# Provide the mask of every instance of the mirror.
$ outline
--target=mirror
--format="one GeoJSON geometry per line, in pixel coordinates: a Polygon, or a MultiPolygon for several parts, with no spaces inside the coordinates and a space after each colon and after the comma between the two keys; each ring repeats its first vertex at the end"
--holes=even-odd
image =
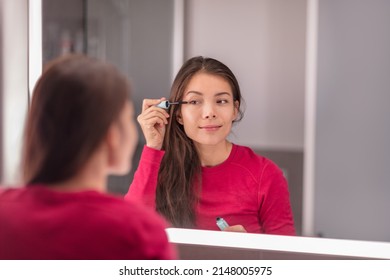
{"type": "MultiPolygon", "coordinates": [[[[390,72],[388,53],[390,38],[386,28],[390,24],[389,3],[382,1],[362,1],[346,0],[339,2],[303,0],[286,1],[278,0],[186,0],[166,0],[162,1],[144,0],[75,0],[66,2],[49,0],[43,2],[43,27],[44,59],[50,52],[69,51],[83,51],[111,61],[127,74],[132,81],[136,109],[140,112],[142,98],[157,98],[168,95],[173,76],[176,72],[175,55],[182,46],[183,60],[196,55],[215,57],[228,65],[237,76],[246,102],[245,117],[234,129],[230,139],[235,143],[249,146],[259,153],[271,159],[282,168],[289,183],[292,207],[298,234],[334,238],[390,241],[390,227],[386,215],[390,210],[387,201],[390,197],[389,178],[390,154],[386,144],[390,142],[390,132],[385,120],[390,118],[389,82],[385,74],[390,72]],[[178,11],[184,22],[183,34],[174,28],[178,11]],[[177,38],[183,38],[177,49],[177,38]],[[255,119],[257,128],[253,129],[255,119]]],[[[122,194],[126,192],[133,174],[109,179],[110,191],[122,194]]],[[[137,164],[144,141],[141,137],[133,167],[137,164]]]]}

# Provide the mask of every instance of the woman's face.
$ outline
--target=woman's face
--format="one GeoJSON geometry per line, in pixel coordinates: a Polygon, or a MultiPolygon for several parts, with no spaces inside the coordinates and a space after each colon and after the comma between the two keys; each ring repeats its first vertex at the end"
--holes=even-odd
{"type": "Polygon", "coordinates": [[[217,145],[225,142],[227,137],[231,131],[232,123],[238,115],[238,101],[234,101],[232,89],[229,83],[221,76],[200,72],[193,76],[184,91],[183,100],[189,103],[181,105],[181,110],[177,118],[178,122],[183,125],[186,135],[193,140],[196,145],[217,145]]]}

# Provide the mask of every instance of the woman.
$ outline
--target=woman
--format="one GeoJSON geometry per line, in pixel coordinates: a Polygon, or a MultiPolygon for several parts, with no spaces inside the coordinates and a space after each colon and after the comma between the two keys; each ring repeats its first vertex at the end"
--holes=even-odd
{"type": "Polygon", "coordinates": [[[164,230],[165,222],[153,212],[134,202],[130,202],[105,194],[108,174],[123,174],[128,173],[138,135],[133,118],[132,104],[129,100],[129,89],[126,78],[119,73],[113,66],[84,56],[68,56],[53,61],[43,73],[35,88],[25,129],[23,161],[23,176],[25,187],[2,191],[0,198],[0,259],[175,259],[175,254],[169,244],[164,230]]]}
{"type": "Polygon", "coordinates": [[[168,112],[156,106],[163,100],[144,100],[142,113],[138,117],[146,142],[138,169],[126,198],[135,198],[156,209],[175,226],[214,230],[218,230],[215,218],[222,217],[230,226],[226,230],[247,232],[291,235],[295,234],[287,184],[279,168],[271,161],[254,153],[250,148],[236,145],[226,140],[234,122],[241,119],[241,95],[238,83],[234,75],[226,65],[212,58],[195,57],[188,60],[179,71],[173,83],[169,102],[181,101],[182,105],[171,105],[168,112]]]}

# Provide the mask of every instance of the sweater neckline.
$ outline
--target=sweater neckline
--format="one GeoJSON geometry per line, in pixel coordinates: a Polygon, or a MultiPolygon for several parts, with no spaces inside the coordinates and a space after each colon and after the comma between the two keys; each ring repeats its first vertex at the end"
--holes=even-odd
{"type": "Polygon", "coordinates": [[[232,144],[232,148],[229,155],[227,159],[220,164],[215,166],[209,167],[203,167],[202,165],[202,173],[212,173],[217,172],[221,170],[223,170],[225,171],[226,166],[233,160],[237,150],[237,144],[236,146],[233,142],[232,144]]]}
{"type": "Polygon", "coordinates": [[[44,184],[32,184],[30,185],[24,186],[24,190],[33,190],[42,194],[44,193],[53,196],[70,196],[68,197],[75,196],[83,196],[87,195],[98,196],[105,193],[102,193],[96,190],[92,189],[75,190],[69,191],[61,191],[53,189],[48,186],[44,184]]]}

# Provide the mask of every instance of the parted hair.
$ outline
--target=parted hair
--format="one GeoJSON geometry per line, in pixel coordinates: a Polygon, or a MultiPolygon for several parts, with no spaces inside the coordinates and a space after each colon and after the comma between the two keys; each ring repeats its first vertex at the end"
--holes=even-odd
{"type": "MultiPolygon", "coordinates": [[[[201,190],[201,163],[196,149],[192,140],[186,135],[183,125],[178,122],[176,117],[180,112],[180,106],[170,106],[169,113],[171,117],[167,126],[162,148],[166,151],[159,168],[156,196],[156,210],[164,216],[173,226],[182,227],[194,227],[196,221],[195,208],[199,198],[199,194],[201,190]]],[[[239,113],[238,117],[235,121],[241,120],[243,113],[240,106],[242,99],[238,81],[230,69],[224,64],[216,59],[199,56],[190,59],[184,63],[175,78],[171,88],[170,101],[182,101],[185,90],[192,77],[199,72],[220,76],[228,82],[232,89],[234,101],[238,101],[238,109],[239,113]]]]}

